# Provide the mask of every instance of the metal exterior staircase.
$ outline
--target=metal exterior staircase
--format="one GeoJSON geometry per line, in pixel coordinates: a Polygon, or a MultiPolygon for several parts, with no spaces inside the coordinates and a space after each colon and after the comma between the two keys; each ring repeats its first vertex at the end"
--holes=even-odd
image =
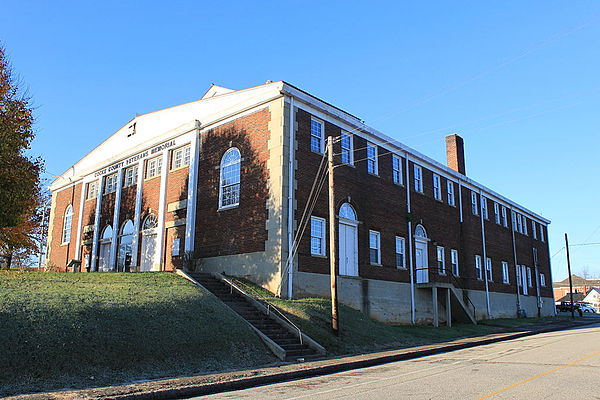
{"type": "Polygon", "coordinates": [[[298,330],[297,333],[274,315],[266,314],[249,296],[240,289],[229,283],[210,274],[194,272],[186,272],[187,275],[216,296],[251,325],[276,356],[285,361],[302,361],[317,358],[324,355],[324,349],[298,330]]]}

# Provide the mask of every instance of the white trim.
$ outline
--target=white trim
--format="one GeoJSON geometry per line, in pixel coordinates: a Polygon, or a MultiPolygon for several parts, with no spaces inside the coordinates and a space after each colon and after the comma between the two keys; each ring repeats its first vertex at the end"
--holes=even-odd
{"type": "Polygon", "coordinates": [[[327,231],[326,233],[327,222],[325,218],[315,216],[311,216],[310,220],[311,224],[310,229],[310,248],[311,256],[318,256],[325,257],[327,254],[327,246],[326,242],[327,238],[327,231]],[[317,253],[313,252],[312,244],[313,238],[317,238],[320,242],[321,252],[317,253]],[[321,225],[321,236],[317,236],[313,234],[313,221],[321,225]]]}
{"type": "Polygon", "coordinates": [[[87,186],[89,183],[82,182],[81,186],[79,211],[78,212],[78,219],[76,240],[75,259],[80,261],[81,251],[81,237],[83,226],[83,213],[84,205],[87,195],[87,186]]]}
{"type": "MultiPolygon", "coordinates": [[[[290,111],[288,123],[289,123],[289,133],[288,144],[289,148],[288,161],[288,219],[287,223],[288,243],[288,261],[287,266],[288,282],[288,299],[293,299],[293,283],[294,263],[293,250],[295,246],[294,237],[294,197],[295,179],[294,175],[295,169],[295,125],[294,98],[289,96],[289,103],[290,111]]],[[[282,112],[282,118],[285,119],[285,117],[282,112]]]]}
{"type": "Polygon", "coordinates": [[[341,162],[346,165],[354,166],[354,138],[353,134],[350,133],[343,130],[341,132],[340,149],[341,147],[340,158],[341,162]],[[348,162],[344,162],[343,157],[344,150],[347,150],[349,153],[349,158],[348,162]],[[344,148],[344,137],[347,137],[349,140],[349,148],[344,148]]]}
{"type": "Polygon", "coordinates": [[[96,205],[94,227],[92,247],[92,252],[91,259],[92,263],[91,267],[91,271],[98,271],[98,263],[99,237],[101,205],[103,196],[104,176],[100,176],[98,179],[98,194],[96,200],[96,205]]]}
{"type": "Polygon", "coordinates": [[[440,175],[434,173],[432,176],[434,177],[432,178],[433,184],[433,197],[434,199],[439,201],[443,201],[443,199],[441,187],[441,179],[440,175]],[[436,192],[436,188],[437,190],[437,195],[436,192]]]}
{"type": "Polygon", "coordinates": [[[113,269],[116,270],[117,266],[116,259],[117,255],[118,241],[118,235],[120,230],[119,219],[121,201],[121,197],[123,185],[122,186],[124,172],[124,168],[120,168],[117,174],[117,185],[115,199],[115,203],[113,213],[113,221],[112,225],[113,229],[113,235],[111,244],[109,264],[109,269],[113,269]]]}
{"type": "Polygon", "coordinates": [[[310,133],[310,150],[318,154],[324,154],[325,150],[325,125],[324,121],[313,116],[311,116],[310,133]],[[321,133],[320,137],[320,141],[319,146],[321,147],[317,150],[313,149],[312,141],[313,137],[317,138],[317,136],[313,134],[312,126],[313,122],[321,126],[320,127],[321,133]]]}
{"type": "Polygon", "coordinates": [[[422,167],[413,161],[413,184],[415,192],[422,193],[424,193],[423,178],[423,176],[422,167]],[[418,174],[417,173],[418,170],[418,174]],[[418,175],[418,179],[417,176],[418,175]]]}
{"type": "Polygon", "coordinates": [[[169,172],[168,168],[169,164],[169,148],[162,151],[163,163],[163,172],[161,176],[160,187],[159,201],[158,220],[156,244],[156,252],[154,256],[154,265],[152,270],[162,270],[162,265],[163,253],[165,245],[164,243],[165,229],[166,196],[166,189],[169,172]]]}
{"type": "Polygon", "coordinates": [[[407,269],[406,260],[406,241],[404,237],[400,236],[395,236],[395,250],[396,262],[395,264],[396,268],[401,269],[407,269]],[[398,255],[401,255],[402,259],[402,266],[398,266],[398,258],[397,260],[398,255]],[[399,252],[399,248],[400,246],[400,250],[399,252]]]}
{"type": "Polygon", "coordinates": [[[450,249],[451,270],[451,274],[456,277],[460,276],[459,257],[458,250],[454,249],[450,249]],[[456,270],[454,267],[456,264],[456,270]]]}
{"type": "Polygon", "coordinates": [[[393,154],[392,155],[392,179],[394,183],[398,185],[404,185],[403,168],[402,159],[399,155],[393,154]],[[396,169],[394,165],[395,161],[397,164],[398,168],[396,169]],[[396,181],[396,174],[398,177],[398,181],[396,181]]]}
{"type": "Polygon", "coordinates": [[[367,141],[366,148],[366,155],[367,171],[369,174],[379,176],[379,171],[378,164],[379,153],[377,144],[367,141]],[[372,150],[370,149],[374,149],[374,155],[373,160],[369,154],[369,150],[372,150]],[[370,162],[373,162],[374,168],[373,166],[374,171],[370,171],[369,168],[370,162]]]}
{"type": "Polygon", "coordinates": [[[136,193],[135,207],[134,214],[134,234],[132,244],[132,258],[131,267],[138,267],[139,245],[139,237],[141,222],[140,220],[143,195],[143,188],[145,173],[145,168],[147,160],[141,159],[138,163],[138,171],[136,193]]]}
{"type": "Polygon", "coordinates": [[[190,145],[191,152],[190,155],[190,163],[188,171],[188,193],[187,200],[185,237],[184,252],[194,251],[195,225],[197,201],[198,181],[198,173],[200,153],[199,148],[200,144],[199,135],[199,129],[192,137],[190,145]]]}
{"type": "Polygon", "coordinates": [[[382,265],[381,254],[381,236],[379,231],[371,230],[369,230],[369,264],[372,265],[378,265],[376,266],[382,265]],[[377,262],[373,262],[371,258],[371,250],[373,250],[376,249],[377,251],[377,262]],[[377,247],[375,248],[371,247],[371,234],[372,236],[373,234],[376,239],[376,243],[377,247]]]}

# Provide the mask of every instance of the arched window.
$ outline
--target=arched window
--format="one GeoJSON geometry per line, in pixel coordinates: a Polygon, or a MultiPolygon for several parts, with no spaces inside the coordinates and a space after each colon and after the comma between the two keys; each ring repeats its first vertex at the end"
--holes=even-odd
{"type": "Polygon", "coordinates": [[[151,213],[144,220],[142,226],[142,231],[148,231],[153,229],[157,227],[157,218],[155,214],[151,213]]]}
{"type": "Polygon", "coordinates": [[[122,226],[120,236],[129,236],[133,234],[134,228],[133,222],[131,220],[127,220],[122,226]]]}
{"type": "Polygon", "coordinates": [[[356,213],[353,207],[348,203],[344,203],[340,208],[339,215],[342,219],[343,218],[350,220],[356,221],[357,219],[356,213]]]}
{"type": "Polygon", "coordinates": [[[104,229],[102,233],[101,240],[104,241],[110,241],[112,240],[113,230],[111,226],[109,225],[107,225],[104,229]]]}
{"type": "Polygon", "coordinates": [[[416,237],[427,238],[427,234],[425,228],[421,225],[420,224],[415,227],[415,231],[414,236],[416,237]]]}
{"type": "Polygon", "coordinates": [[[118,243],[117,266],[117,271],[122,272],[128,272],[130,268],[132,259],[132,247],[134,228],[133,222],[130,220],[128,220],[122,225],[118,243]]]}
{"type": "Polygon", "coordinates": [[[72,205],[69,205],[66,210],[65,213],[63,225],[62,243],[69,243],[70,241],[71,235],[72,221],[73,213],[73,209],[72,205]]]}
{"type": "Polygon", "coordinates": [[[240,195],[240,172],[241,156],[240,151],[236,148],[231,148],[226,151],[222,158],[220,166],[220,173],[219,208],[227,208],[239,205],[240,195]]]}

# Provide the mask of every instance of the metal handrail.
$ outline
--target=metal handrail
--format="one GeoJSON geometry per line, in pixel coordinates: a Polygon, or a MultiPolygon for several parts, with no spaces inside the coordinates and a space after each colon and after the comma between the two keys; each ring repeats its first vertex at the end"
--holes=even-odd
{"type": "MultiPolygon", "coordinates": [[[[249,287],[249,290],[253,292],[254,296],[252,296],[254,299],[262,303],[267,309],[267,315],[271,314],[270,313],[271,309],[274,311],[294,328],[298,331],[299,339],[301,345],[303,344],[302,335],[301,329],[279,310],[275,305],[270,302],[263,296],[256,292],[253,288],[249,287]]],[[[235,283],[232,281],[236,281],[240,284],[244,284],[243,283],[234,279],[230,279],[223,277],[223,281],[230,285],[231,292],[234,288],[242,293],[246,294],[245,290],[241,288],[235,283]]]]}
{"type": "MultiPolygon", "coordinates": [[[[452,284],[462,290],[468,290],[464,286],[462,282],[458,278],[458,277],[453,274],[451,270],[444,273],[439,273],[439,270],[436,265],[435,267],[430,267],[416,268],[415,271],[421,270],[425,270],[430,271],[428,270],[438,271],[438,274],[434,275],[436,277],[435,282],[441,282],[440,278],[447,278],[448,283],[452,284]]],[[[462,296],[469,302],[473,309],[473,314],[476,315],[476,308],[474,304],[468,296],[462,296]]],[[[470,279],[468,278],[461,278],[464,279],[470,279]]],[[[430,276],[428,273],[428,279],[430,276]]]]}

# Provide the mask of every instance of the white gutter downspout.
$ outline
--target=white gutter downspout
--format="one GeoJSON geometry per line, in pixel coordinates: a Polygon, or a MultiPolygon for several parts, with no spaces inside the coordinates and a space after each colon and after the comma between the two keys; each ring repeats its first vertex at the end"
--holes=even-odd
{"type": "MultiPolygon", "coordinates": [[[[517,269],[520,268],[517,263],[517,255],[515,237],[515,228],[513,222],[512,216],[513,212],[512,207],[509,207],[511,226],[511,233],[512,239],[513,253],[515,269],[515,276],[517,300],[517,317],[519,317],[521,313],[520,298],[520,285],[523,279],[520,277],[521,273],[519,273],[517,269]]],[[[509,218],[507,214],[507,220],[509,218]]]]}
{"type": "MultiPolygon", "coordinates": [[[[412,224],[411,220],[408,220],[408,236],[409,258],[410,291],[411,297],[411,321],[414,325],[416,322],[415,297],[414,277],[413,264],[413,251],[412,228],[412,224]]],[[[408,152],[405,152],[406,164],[406,180],[405,184],[406,188],[407,212],[407,216],[410,215],[411,210],[410,201],[410,184],[409,161],[409,156],[408,152]]]]}
{"type": "MultiPolygon", "coordinates": [[[[487,263],[486,244],[485,237],[484,220],[482,207],[484,200],[483,194],[481,190],[479,190],[480,200],[480,216],[482,239],[483,263],[483,275],[485,283],[486,299],[486,304],[488,319],[491,318],[491,312],[488,281],[487,267],[487,263]]],[[[486,209],[487,211],[487,204],[486,209]]]]}
{"type": "Polygon", "coordinates": [[[287,223],[288,237],[288,288],[287,293],[290,300],[293,298],[293,281],[294,259],[293,255],[294,243],[294,200],[293,196],[294,190],[294,146],[295,142],[294,127],[295,123],[294,118],[294,98],[290,95],[289,131],[288,182],[288,225],[287,223]]]}

